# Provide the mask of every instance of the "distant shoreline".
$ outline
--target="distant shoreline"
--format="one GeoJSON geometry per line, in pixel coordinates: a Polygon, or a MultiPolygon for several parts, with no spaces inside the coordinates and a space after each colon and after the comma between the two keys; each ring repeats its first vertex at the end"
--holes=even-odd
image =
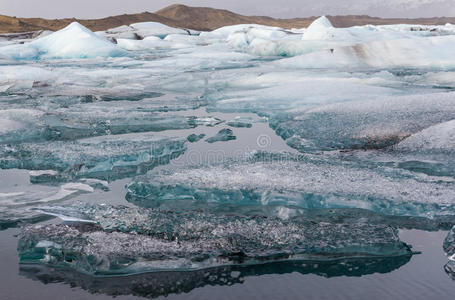
{"type": "MultiPolygon", "coordinates": [[[[303,28],[308,26],[317,17],[284,19],[280,19],[263,16],[246,16],[238,14],[225,10],[203,7],[192,7],[176,4],[159,10],[154,13],[147,12],[135,14],[127,14],[91,20],[70,18],[52,20],[40,18],[19,18],[0,15],[0,34],[13,33],[30,32],[44,30],[50,30],[55,31],[63,28],[72,22],[77,21],[93,31],[101,31],[120,26],[140,22],[158,22],[169,26],[206,31],[210,31],[224,26],[240,24],[247,24],[252,23],[280,27],[288,29],[293,28],[303,28]]],[[[406,18],[382,18],[372,17],[365,15],[349,15],[345,16],[327,16],[335,27],[347,27],[370,24],[375,25],[405,24],[434,25],[444,25],[447,23],[451,23],[455,24],[455,17],[445,17],[423,18],[410,19],[406,18]]]]}

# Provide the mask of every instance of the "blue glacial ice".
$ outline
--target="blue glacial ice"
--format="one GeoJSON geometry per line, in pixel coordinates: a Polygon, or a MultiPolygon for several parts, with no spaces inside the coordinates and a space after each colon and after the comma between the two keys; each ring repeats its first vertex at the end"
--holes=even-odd
{"type": "MultiPolygon", "coordinates": [[[[44,215],[38,211],[34,210],[33,208],[40,205],[48,205],[57,203],[68,202],[80,195],[94,193],[96,189],[104,190],[108,189],[107,184],[102,181],[87,179],[82,179],[76,182],[45,186],[39,186],[31,185],[25,186],[17,184],[13,187],[4,186],[0,190],[0,230],[6,229],[12,227],[16,227],[28,223],[35,223],[49,219],[49,216],[44,215]]],[[[46,175],[55,175],[53,171],[34,171],[29,175],[38,177],[46,175]]]]}
{"type": "Polygon", "coordinates": [[[228,128],[223,128],[225,129],[220,130],[217,134],[207,139],[206,138],[206,142],[211,143],[227,141],[234,140],[236,139],[236,136],[234,135],[232,130],[228,128]]]}
{"type": "Polygon", "coordinates": [[[453,196],[455,192],[454,178],[431,176],[367,162],[359,162],[341,158],[336,159],[336,155],[327,157],[304,155],[278,154],[258,152],[248,157],[218,164],[190,166],[176,170],[152,173],[144,177],[138,177],[127,185],[127,200],[139,206],[167,209],[184,209],[222,204],[239,206],[258,205],[276,205],[293,206],[310,209],[333,208],[361,208],[389,215],[433,217],[440,215],[453,215],[453,196]]]}
{"type": "Polygon", "coordinates": [[[113,135],[83,139],[69,142],[53,142],[10,144],[0,145],[1,158],[0,163],[1,168],[8,169],[13,168],[35,170],[51,170],[58,171],[57,177],[72,178],[90,177],[111,180],[145,172],[156,165],[163,164],[180,155],[186,150],[184,139],[164,137],[149,134],[143,135],[127,134],[125,135],[113,135]]]}
{"type": "Polygon", "coordinates": [[[72,225],[41,225],[29,226],[22,231],[18,249],[21,263],[40,263],[52,266],[73,268],[81,272],[99,276],[141,273],[150,271],[191,270],[225,265],[242,264],[255,264],[266,261],[310,259],[315,260],[327,260],[337,258],[382,256],[387,257],[408,256],[412,254],[409,246],[399,240],[396,229],[386,224],[370,224],[362,221],[354,222],[314,222],[310,219],[298,217],[286,220],[273,217],[239,216],[226,214],[219,215],[201,211],[180,213],[137,208],[117,207],[100,205],[49,209],[49,213],[58,214],[64,218],[82,217],[86,224],[72,225]],[[92,224],[86,221],[97,222],[92,224]]]}

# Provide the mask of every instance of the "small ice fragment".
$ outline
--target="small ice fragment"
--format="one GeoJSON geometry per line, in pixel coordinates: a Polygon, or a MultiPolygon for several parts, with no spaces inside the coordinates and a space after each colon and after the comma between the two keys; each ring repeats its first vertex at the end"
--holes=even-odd
{"type": "Polygon", "coordinates": [[[197,142],[205,137],[205,134],[201,134],[197,135],[196,134],[192,134],[188,136],[187,139],[190,143],[194,143],[197,142]]]}
{"type": "Polygon", "coordinates": [[[205,140],[209,143],[213,143],[221,141],[224,141],[235,140],[237,136],[233,135],[233,131],[230,129],[226,128],[221,130],[216,134],[216,135],[205,140]]]}

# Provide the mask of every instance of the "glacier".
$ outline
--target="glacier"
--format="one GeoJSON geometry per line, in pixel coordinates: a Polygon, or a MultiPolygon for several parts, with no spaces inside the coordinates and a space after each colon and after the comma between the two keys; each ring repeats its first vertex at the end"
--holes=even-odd
{"type": "Polygon", "coordinates": [[[90,291],[101,289],[116,295],[129,293],[141,281],[147,295],[163,295],[152,288],[155,281],[167,292],[184,292],[203,285],[236,283],[248,275],[296,272],[328,276],[354,276],[390,272],[406,264],[415,253],[400,238],[400,230],[450,231],[443,247],[449,261],[444,270],[454,279],[453,242],[455,179],[455,56],[455,27],[449,24],[442,26],[403,25],[335,27],[323,16],[307,28],[290,29],[252,24],[226,26],[207,33],[150,22],[127,25],[95,33],[75,22],[60,31],[0,41],[0,230],[21,226],[18,251],[23,275],[36,280],[70,282],[90,291]],[[129,287],[109,286],[106,277],[113,277],[129,287]],[[145,273],[160,271],[166,277],[145,273]]]}

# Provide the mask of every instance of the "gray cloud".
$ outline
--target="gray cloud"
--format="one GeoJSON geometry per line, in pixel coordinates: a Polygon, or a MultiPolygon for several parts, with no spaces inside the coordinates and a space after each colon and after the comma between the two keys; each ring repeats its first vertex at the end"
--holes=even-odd
{"type": "MultiPolygon", "coordinates": [[[[245,1],[241,0],[183,0],[179,3],[195,6],[207,6],[228,9],[240,13],[250,15],[268,15],[276,17],[301,17],[326,14],[366,14],[374,16],[405,17],[455,16],[455,7],[452,0],[346,0],[342,1],[336,0],[288,0],[284,1],[256,0],[245,1]]],[[[65,17],[96,18],[118,14],[148,11],[154,11],[173,3],[173,1],[163,0],[80,0],[1,0],[0,7],[0,14],[28,17],[35,17],[58,18],[65,17]]]]}

